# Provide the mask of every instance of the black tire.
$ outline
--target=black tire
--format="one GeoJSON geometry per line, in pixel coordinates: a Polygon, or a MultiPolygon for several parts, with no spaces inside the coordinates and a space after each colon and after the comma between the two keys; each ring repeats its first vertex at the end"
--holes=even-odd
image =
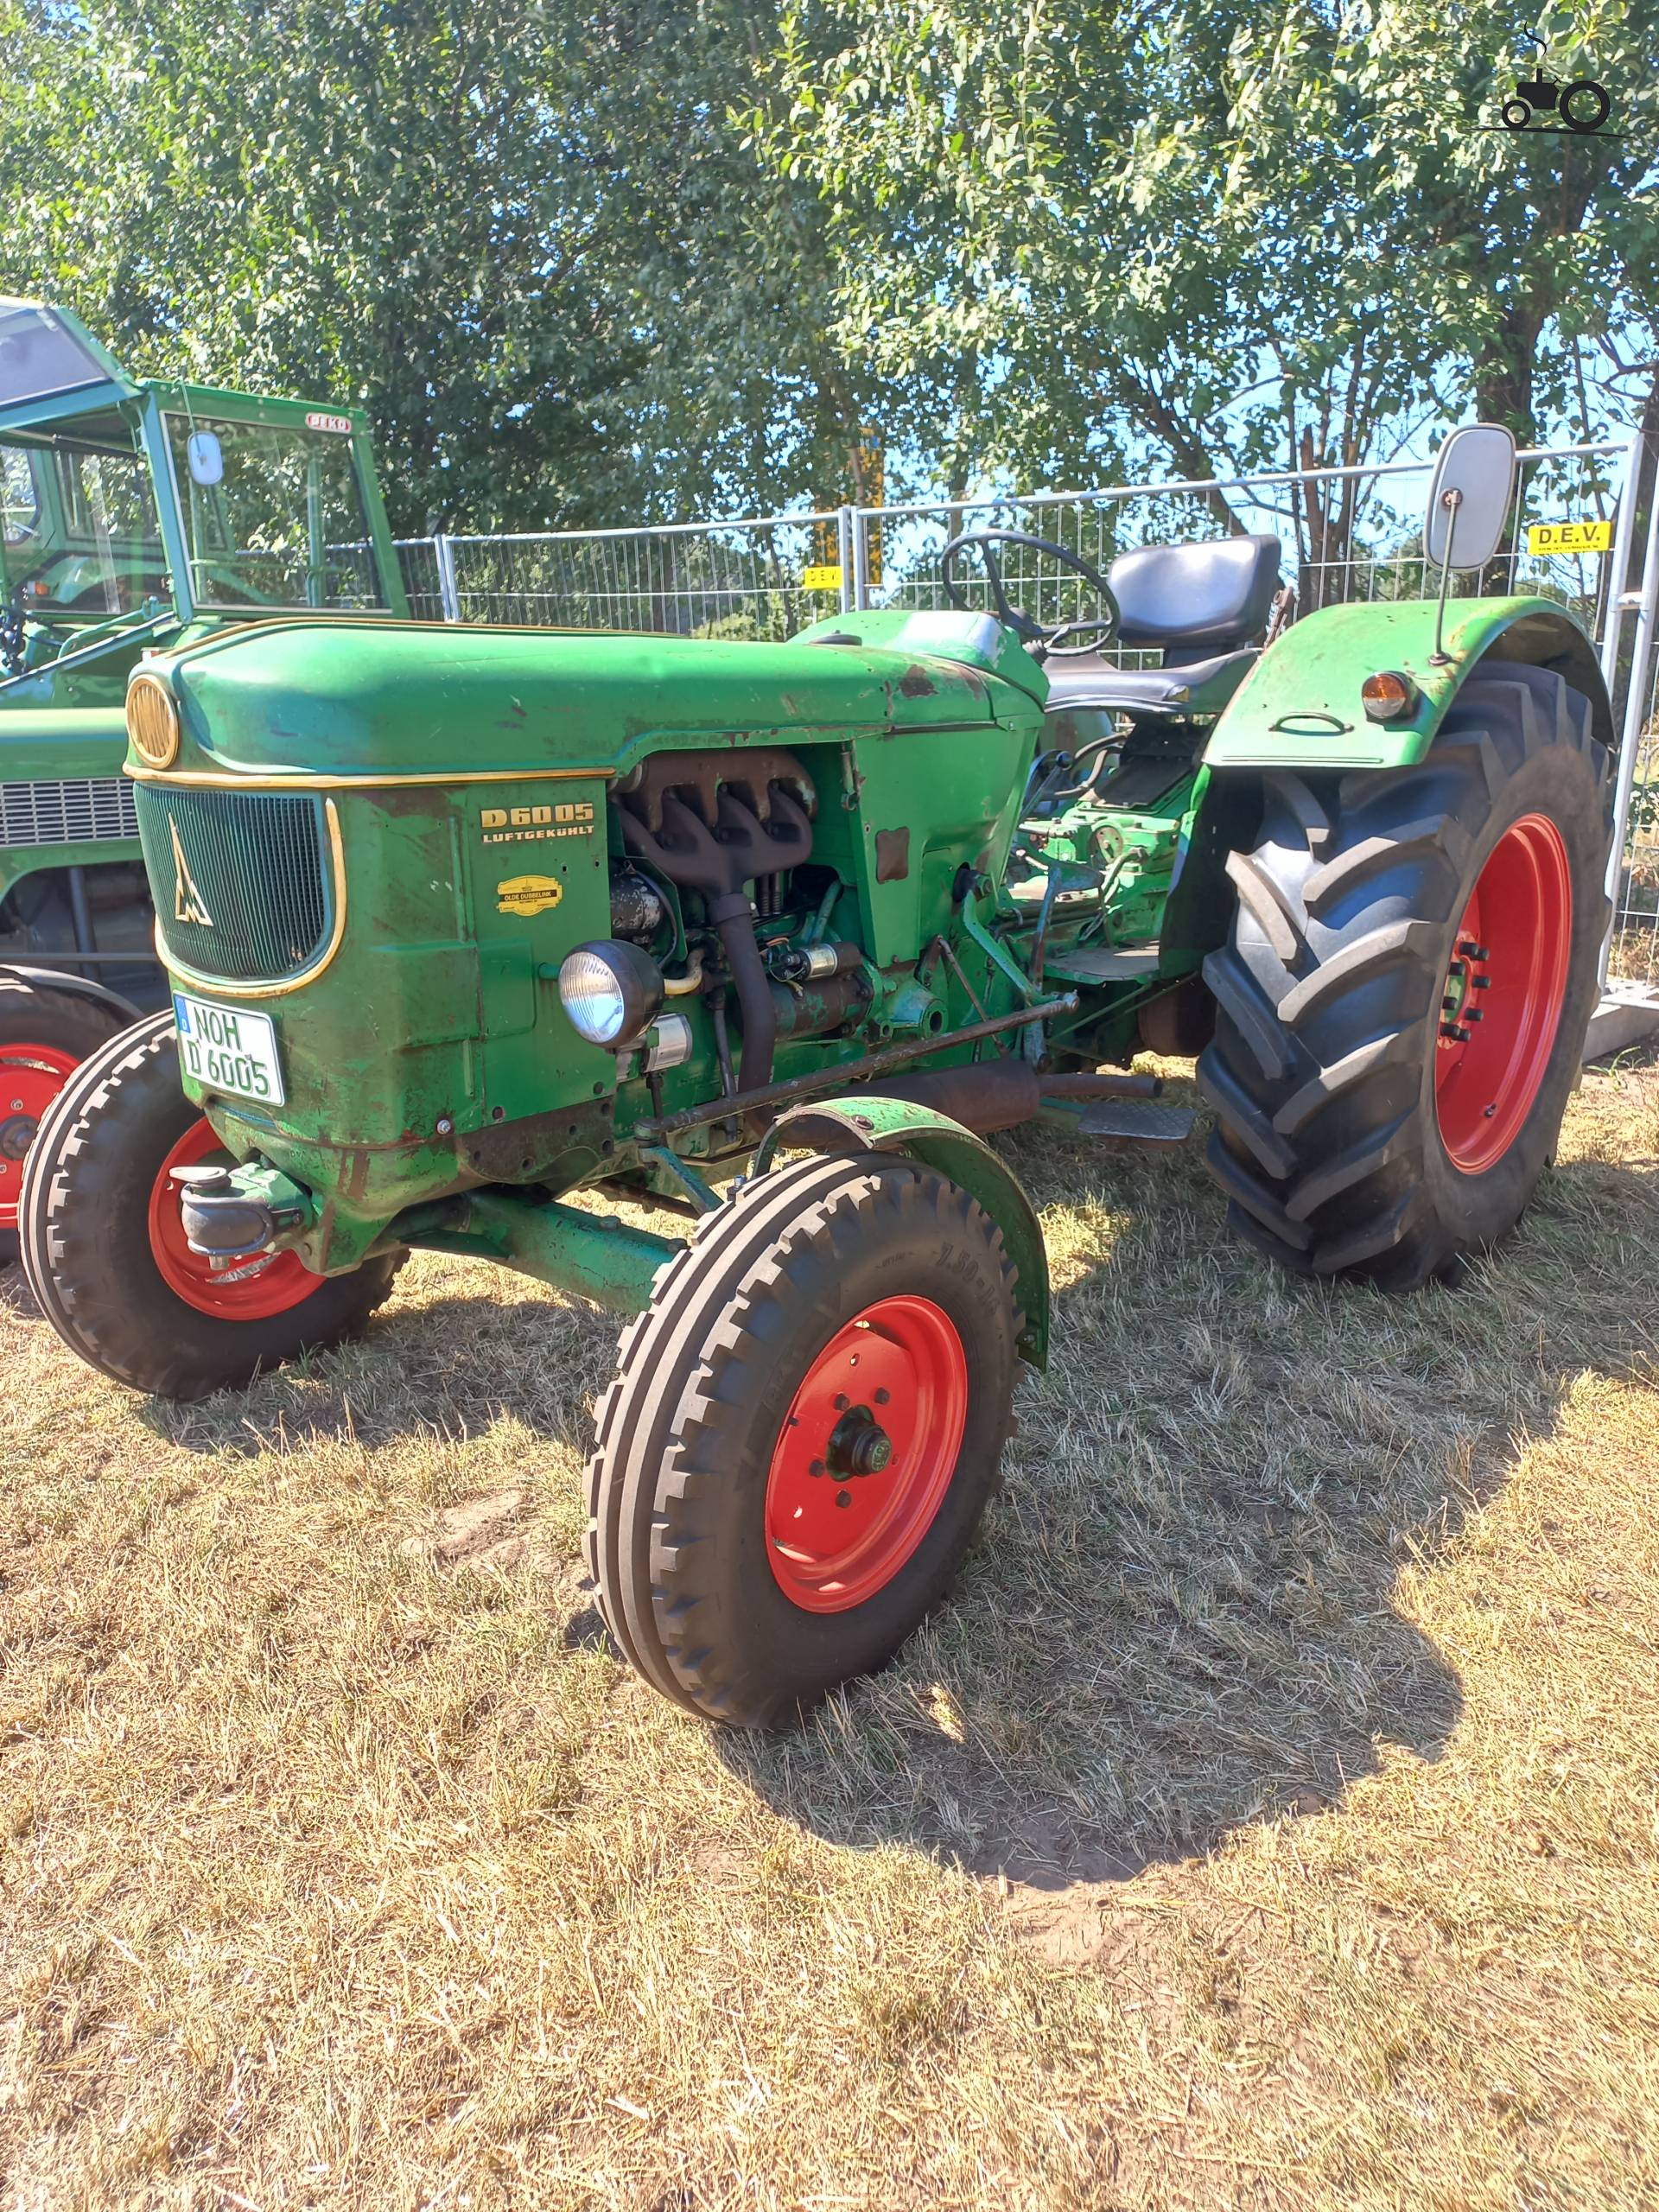
{"type": "Polygon", "coordinates": [[[133,1388],[179,1401],[196,1401],[220,1389],[240,1386],[302,1353],[358,1337],[390,1289],[398,1261],[379,1257],[349,1275],[318,1279],[316,1290],[288,1311],[258,1319],[230,1319],[198,1310],[169,1287],[151,1249],[149,1197],[169,1152],[201,1117],[181,1090],[174,1017],[162,1013],[121,1032],[76,1071],[42,1122],[25,1174],[20,1223],[23,1266],[31,1289],[59,1337],[99,1372],[133,1388]]]}
{"type": "Polygon", "coordinates": [[[1573,131],[1582,133],[1592,133],[1599,129],[1610,112],[1610,97],[1605,89],[1594,80],[1580,79],[1568,83],[1562,91],[1560,109],[1563,120],[1573,131]],[[1575,102],[1583,112],[1573,113],[1575,102]]]}
{"type": "MultiPolygon", "coordinates": [[[[79,1063],[100,1048],[123,1026],[120,1014],[94,999],[0,972],[0,1268],[9,1265],[18,1257],[19,1240],[10,1218],[20,1202],[22,1167],[42,1114],[27,1109],[41,1103],[21,1096],[22,1085],[7,1088],[5,1061],[9,1050],[20,1045],[45,1046],[79,1063]]],[[[31,1093],[41,1089],[37,1081],[29,1086],[31,1093]]]]}
{"type": "Polygon", "coordinates": [[[596,1446],[588,1469],[588,1558],[605,1619],[626,1657],[657,1688],[687,1709],[734,1726],[785,1725],[836,1684],[881,1666],[942,1599],[995,1488],[1008,1427],[1020,1325],[1015,1274],[995,1224],[960,1187],[905,1159],[860,1154],[814,1158],[758,1179],[714,1216],[658,1279],[653,1305],[623,1332],[617,1375],[598,1407],[596,1446]],[[874,1301],[899,1293],[931,1301],[949,1318],[966,1356],[967,1416],[948,1487],[914,1551],[866,1601],[838,1611],[809,1611],[786,1595],[769,1560],[765,1515],[772,1459],[803,1379],[839,1332],[874,1301]]]}
{"type": "Polygon", "coordinates": [[[1217,1115],[1207,1157],[1229,1199],[1232,1228],[1286,1267],[1303,1273],[1359,1275],[1392,1290],[1455,1276],[1465,1256],[1489,1246],[1515,1224],[1551,1159],[1596,997],[1599,950],[1609,912],[1603,883],[1611,835],[1611,758],[1592,733],[1591,704],[1552,672],[1517,664],[1487,662],[1465,684],[1423,763],[1410,768],[1319,778],[1278,772],[1266,779],[1262,820],[1253,847],[1227,863],[1239,897],[1230,943],[1205,964],[1219,1009],[1216,1039],[1199,1061],[1198,1085],[1217,1115]],[[1477,1173],[1454,1164],[1441,1129],[1435,1080],[1449,966],[1471,894],[1491,854],[1516,822],[1535,815],[1554,824],[1564,849],[1573,911],[1557,1023],[1537,1089],[1501,1154],[1477,1173]]]}
{"type": "Polygon", "coordinates": [[[1533,111],[1524,100],[1515,98],[1504,102],[1501,111],[1501,117],[1504,126],[1512,131],[1523,131],[1530,123],[1533,111]]]}

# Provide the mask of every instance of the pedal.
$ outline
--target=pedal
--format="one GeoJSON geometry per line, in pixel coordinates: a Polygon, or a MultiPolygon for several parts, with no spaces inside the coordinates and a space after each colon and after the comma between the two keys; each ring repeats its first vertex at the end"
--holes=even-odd
{"type": "Polygon", "coordinates": [[[1130,1097],[1103,1100],[1090,1104],[1077,1122],[1081,1135],[1159,1146],[1176,1146],[1187,1140],[1197,1119],[1193,1109],[1158,1101],[1130,1097]]]}

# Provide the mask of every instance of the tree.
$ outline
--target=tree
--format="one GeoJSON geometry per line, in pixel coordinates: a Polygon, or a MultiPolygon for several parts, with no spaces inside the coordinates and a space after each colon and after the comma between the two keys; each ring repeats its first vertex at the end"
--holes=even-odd
{"type": "MultiPolygon", "coordinates": [[[[830,207],[846,348],[864,345],[890,379],[917,376],[941,357],[974,365],[957,442],[987,475],[1043,481],[1098,473],[1126,454],[1189,479],[1376,460],[1470,400],[1527,436],[1564,407],[1572,342],[1651,313],[1659,239],[1652,186],[1659,105],[1651,79],[1652,5],[1573,6],[1541,19],[1568,73],[1591,57],[1621,99],[1622,140],[1520,142],[1497,126],[1497,97],[1514,59],[1513,22],[1487,0],[1321,0],[1134,10],[1101,0],[1033,0],[1014,17],[959,0],[789,0],[760,134],[785,174],[814,178],[830,207]]],[[[1357,495],[1343,492],[1300,518],[1314,561],[1351,543],[1357,495]]],[[[1219,519],[1236,524],[1234,505],[1219,491],[1208,496],[1219,519]]]]}
{"type": "Polygon", "coordinates": [[[630,520],[732,503],[785,504],[838,473],[862,404],[858,380],[824,339],[823,216],[815,192],[764,174],[726,112],[771,25],[770,8],[740,0],[596,6],[480,0],[93,0],[74,9],[14,3],[10,62],[34,91],[25,126],[9,125],[0,162],[9,205],[35,216],[0,249],[0,284],[63,296],[142,369],[363,399],[376,419],[396,522],[405,530],[630,520]]]}

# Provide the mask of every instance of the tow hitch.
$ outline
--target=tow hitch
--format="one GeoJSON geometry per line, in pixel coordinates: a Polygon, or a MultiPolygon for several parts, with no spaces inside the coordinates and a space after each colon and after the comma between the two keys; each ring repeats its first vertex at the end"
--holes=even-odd
{"type": "Polygon", "coordinates": [[[215,1273],[234,1268],[238,1262],[263,1256],[296,1241],[314,1219],[310,1195],[276,1168],[256,1160],[233,1168],[208,1166],[177,1167],[170,1172],[181,1186],[181,1211],[190,1249],[207,1258],[215,1273]]]}

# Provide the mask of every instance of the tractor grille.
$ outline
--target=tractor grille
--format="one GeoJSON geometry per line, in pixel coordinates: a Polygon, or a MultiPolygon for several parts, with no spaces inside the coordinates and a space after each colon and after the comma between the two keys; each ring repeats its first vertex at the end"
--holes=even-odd
{"type": "Polygon", "coordinates": [[[226,982],[280,979],[308,966],[323,948],[333,918],[321,803],[314,794],[219,791],[146,784],[138,789],[138,823],[162,936],[181,965],[226,982]]]}
{"type": "Polygon", "coordinates": [[[122,776],[79,779],[0,782],[0,849],[137,838],[138,830],[133,786],[122,776]]]}

